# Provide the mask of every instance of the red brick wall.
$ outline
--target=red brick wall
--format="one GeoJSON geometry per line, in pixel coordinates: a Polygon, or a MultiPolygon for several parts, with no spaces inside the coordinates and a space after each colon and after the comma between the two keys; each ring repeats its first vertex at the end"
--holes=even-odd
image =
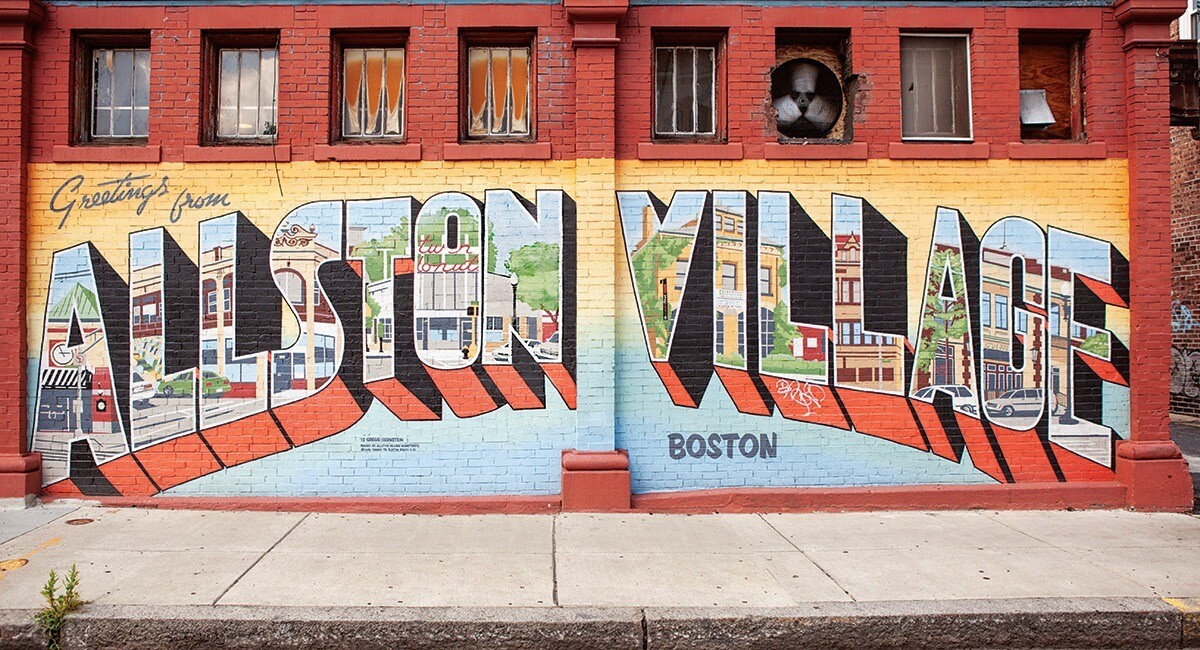
{"type": "Polygon", "coordinates": [[[1171,412],[1200,417],[1200,312],[1200,244],[1200,142],[1193,137],[1193,129],[1186,127],[1171,128],[1172,222],[1173,258],[1172,292],[1173,306],[1172,330],[1171,391],[1171,412]]]}

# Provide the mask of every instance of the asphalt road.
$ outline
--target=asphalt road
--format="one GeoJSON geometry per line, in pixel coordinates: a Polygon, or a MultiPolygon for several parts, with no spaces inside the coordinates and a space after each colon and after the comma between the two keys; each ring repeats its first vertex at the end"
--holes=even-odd
{"type": "Polygon", "coordinates": [[[1189,464],[1194,487],[1196,491],[1196,504],[1193,509],[1195,513],[1200,514],[1200,425],[1178,422],[1171,422],[1172,437],[1180,447],[1189,464]]]}

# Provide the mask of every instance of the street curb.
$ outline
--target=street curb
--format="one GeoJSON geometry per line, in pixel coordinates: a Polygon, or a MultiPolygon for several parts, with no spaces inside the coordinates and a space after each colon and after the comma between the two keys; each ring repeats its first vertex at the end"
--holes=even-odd
{"type": "Polygon", "coordinates": [[[647,647],[653,650],[739,649],[771,650],[804,647],[841,648],[953,648],[974,647],[1001,648],[1180,648],[1182,639],[1182,614],[1158,598],[1042,598],[884,602],[820,603],[777,610],[646,608],[647,647]]]}
{"type": "MultiPolygon", "coordinates": [[[[336,608],[219,606],[119,606],[89,605],[68,616],[61,639],[64,648],[118,648],[136,650],[187,648],[274,648],[439,649],[495,648],[518,650],[616,649],[653,650],[837,648],[934,648],[957,647],[1026,648],[1178,648],[1185,643],[1185,615],[1158,598],[1031,599],[818,603],[782,608],[336,608]]],[[[29,649],[46,647],[31,623],[31,610],[0,610],[0,648],[29,649]]]]}

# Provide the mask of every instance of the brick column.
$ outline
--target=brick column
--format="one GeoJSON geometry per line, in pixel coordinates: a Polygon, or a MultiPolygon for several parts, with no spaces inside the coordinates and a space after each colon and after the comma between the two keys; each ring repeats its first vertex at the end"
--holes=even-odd
{"type": "Polygon", "coordinates": [[[28,115],[32,85],[30,75],[34,30],[42,21],[44,8],[40,0],[0,0],[0,105],[7,108],[0,112],[0,300],[5,306],[0,321],[0,364],[5,369],[0,375],[0,502],[21,499],[26,504],[39,492],[41,478],[39,453],[27,453],[26,367],[25,228],[28,144],[28,115]]]}
{"type": "Polygon", "coordinates": [[[1185,11],[1186,0],[1117,0],[1115,16],[1124,29],[1126,108],[1125,118],[1128,137],[1131,325],[1130,394],[1131,437],[1117,445],[1116,478],[1128,488],[1128,506],[1141,510],[1189,510],[1193,492],[1187,466],[1169,432],[1169,388],[1172,249],[1171,238],[1168,47],[1170,42],[1170,22],[1185,11]]]}
{"type": "Polygon", "coordinates": [[[622,261],[615,197],[615,127],[617,23],[627,11],[629,0],[563,0],[574,30],[572,45],[575,50],[576,119],[575,123],[577,228],[579,245],[577,259],[578,333],[577,370],[578,402],[577,449],[563,451],[563,509],[568,510],[627,510],[630,506],[630,479],[627,456],[615,448],[615,360],[616,265],[622,261]]]}

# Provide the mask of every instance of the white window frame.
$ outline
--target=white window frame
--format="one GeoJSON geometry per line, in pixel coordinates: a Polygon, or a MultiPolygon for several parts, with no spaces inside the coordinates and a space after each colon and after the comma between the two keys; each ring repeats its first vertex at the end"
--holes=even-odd
{"type": "Polygon", "coordinates": [[[974,126],[971,46],[971,33],[937,33],[901,32],[900,37],[902,46],[904,37],[961,39],[965,42],[967,118],[968,126],[968,135],[964,137],[948,136],[907,136],[903,134],[903,110],[904,94],[903,88],[900,95],[901,105],[901,110],[899,115],[901,120],[901,141],[926,142],[974,142],[974,126]]]}

